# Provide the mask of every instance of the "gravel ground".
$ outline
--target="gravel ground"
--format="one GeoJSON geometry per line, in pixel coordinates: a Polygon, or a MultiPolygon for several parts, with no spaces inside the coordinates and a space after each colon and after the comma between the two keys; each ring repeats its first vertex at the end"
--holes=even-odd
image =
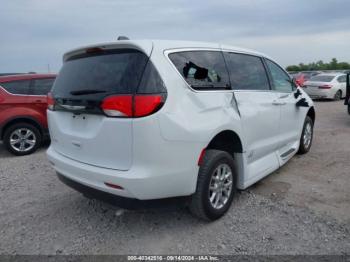
{"type": "Polygon", "coordinates": [[[239,193],[227,215],[218,221],[211,223],[202,222],[192,217],[184,207],[171,204],[162,207],[128,211],[94,200],[89,200],[62,184],[56,177],[45,156],[45,148],[30,156],[14,157],[8,154],[0,143],[0,254],[209,254],[350,254],[350,118],[341,102],[316,102],[317,119],[313,147],[307,155],[295,157],[281,169],[250,188],[239,193]]]}

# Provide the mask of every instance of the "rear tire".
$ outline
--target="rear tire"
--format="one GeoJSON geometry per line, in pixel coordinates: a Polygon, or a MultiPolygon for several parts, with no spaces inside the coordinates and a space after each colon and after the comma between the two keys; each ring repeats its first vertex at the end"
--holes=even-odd
{"type": "Polygon", "coordinates": [[[308,152],[309,152],[310,149],[312,144],[313,136],[313,128],[314,124],[312,120],[309,116],[306,116],[303,127],[302,134],[300,140],[300,144],[298,152],[298,154],[304,154],[308,152]]]}
{"type": "Polygon", "coordinates": [[[30,124],[26,123],[18,123],[13,125],[12,125],[7,128],[4,133],[3,142],[7,150],[14,155],[21,156],[30,154],[37,150],[40,145],[42,140],[42,136],[38,129],[34,126],[30,124]]]}
{"type": "Polygon", "coordinates": [[[334,101],[338,101],[342,98],[342,94],[341,90],[338,90],[334,96],[334,101]]]}
{"type": "Polygon", "coordinates": [[[218,219],[226,213],[231,204],[236,191],[236,175],[235,173],[233,157],[226,152],[218,150],[206,150],[203,158],[202,165],[200,166],[197,183],[196,191],[191,198],[189,208],[192,214],[204,220],[211,221],[218,219]]]}

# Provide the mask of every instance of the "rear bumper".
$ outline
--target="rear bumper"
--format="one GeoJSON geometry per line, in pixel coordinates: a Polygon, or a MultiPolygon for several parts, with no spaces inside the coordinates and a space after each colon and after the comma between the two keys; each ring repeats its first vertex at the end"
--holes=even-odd
{"type": "Polygon", "coordinates": [[[57,172],[57,176],[61,182],[88,197],[89,197],[103,201],[111,204],[115,204],[122,207],[129,208],[133,206],[133,202],[137,201],[135,199],[117,196],[113,194],[109,193],[86,186],[71,179],[57,172]]]}
{"type": "Polygon", "coordinates": [[[334,97],[334,93],[332,89],[326,90],[322,89],[312,90],[305,88],[304,91],[308,94],[310,98],[315,99],[320,99],[325,98],[332,99],[334,97]]]}
{"type": "Polygon", "coordinates": [[[112,194],[105,192],[86,186],[68,178],[64,176],[57,172],[57,176],[61,182],[75,190],[81,193],[86,197],[96,199],[120,207],[127,209],[153,208],[156,207],[167,207],[171,204],[182,205],[187,205],[188,197],[170,198],[158,200],[139,200],[132,198],[123,197],[112,194]]]}
{"type": "Polygon", "coordinates": [[[129,198],[143,200],[167,198],[181,196],[187,196],[193,193],[195,189],[195,181],[189,176],[187,172],[174,171],[154,168],[150,166],[146,168],[133,168],[127,171],[122,171],[111,169],[98,167],[83,163],[73,160],[62,155],[57,152],[50,146],[47,152],[48,159],[57,173],[66,178],[84,186],[100,191],[114,195],[129,198]],[[109,183],[120,186],[124,189],[117,189],[106,186],[105,183],[109,183]]]}

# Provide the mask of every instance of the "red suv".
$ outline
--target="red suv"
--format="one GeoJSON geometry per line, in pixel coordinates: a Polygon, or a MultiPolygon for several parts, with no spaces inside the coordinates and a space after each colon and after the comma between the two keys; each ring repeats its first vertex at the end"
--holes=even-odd
{"type": "Polygon", "coordinates": [[[47,93],[50,91],[56,76],[53,74],[25,74],[21,75],[0,76],[0,137],[8,151],[16,155],[26,155],[32,153],[40,146],[42,141],[48,134],[46,111],[47,107],[47,93]]]}

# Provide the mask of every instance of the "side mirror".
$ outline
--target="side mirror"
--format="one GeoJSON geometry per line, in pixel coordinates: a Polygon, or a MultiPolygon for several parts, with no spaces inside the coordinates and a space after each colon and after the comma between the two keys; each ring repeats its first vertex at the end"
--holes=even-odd
{"type": "Polygon", "coordinates": [[[300,100],[296,102],[296,106],[299,107],[309,107],[309,105],[305,98],[301,98],[300,100]]]}
{"type": "Polygon", "coordinates": [[[298,88],[294,94],[295,99],[296,99],[303,94],[301,92],[298,88]]]}

